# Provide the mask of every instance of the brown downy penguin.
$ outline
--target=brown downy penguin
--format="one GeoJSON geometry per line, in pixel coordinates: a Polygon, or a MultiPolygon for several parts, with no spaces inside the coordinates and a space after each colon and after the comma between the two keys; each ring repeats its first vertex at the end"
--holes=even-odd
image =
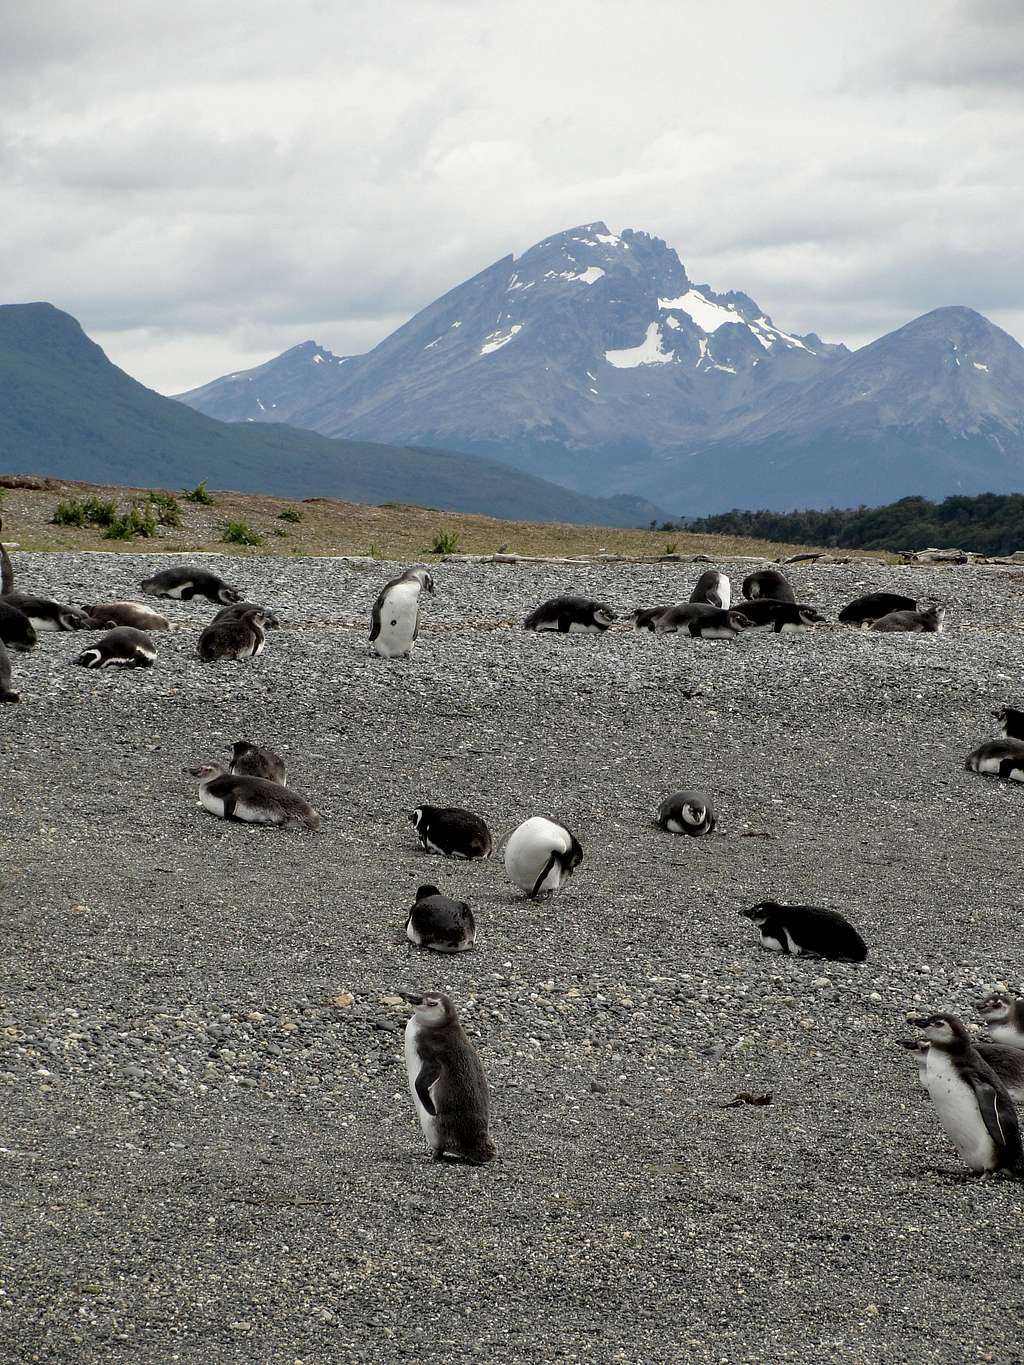
{"type": "MultiPolygon", "coordinates": [[[[1024,1099],[1024,1050],[1001,1044],[980,1042],[973,1038],[973,1045],[1003,1083],[1015,1105],[1019,1105],[1024,1099]]],[[[918,1065],[920,1083],[926,1090],[927,1055],[931,1045],[927,1040],[898,1039],[897,1043],[913,1055],[918,1065]]]]}
{"type": "Polygon", "coordinates": [[[114,601],[95,604],[84,609],[91,621],[94,628],[129,627],[144,631],[161,631],[171,629],[168,619],[144,605],[129,601],[114,601]]]}
{"type": "Polygon", "coordinates": [[[4,643],[0,639],[0,704],[9,703],[19,703],[20,695],[12,689],[12,670],[10,656],[4,643]]]}
{"type": "Polygon", "coordinates": [[[860,962],[867,958],[867,948],[858,931],[838,912],[819,907],[786,905],[769,901],[739,911],[740,916],[750,919],[758,927],[761,946],[770,951],[841,961],[860,962]]]}
{"type": "Polygon", "coordinates": [[[838,622],[864,628],[875,621],[893,612],[904,611],[916,612],[918,604],[917,600],[892,592],[881,591],[862,596],[854,600],[841,610],[838,616],[838,622]]]}
{"type": "Polygon", "coordinates": [[[256,824],[268,824],[285,828],[305,828],[315,832],[320,828],[320,816],[306,801],[286,787],[261,778],[231,775],[222,762],[189,769],[190,773],[200,779],[199,803],[218,818],[256,824]]]}
{"type": "Polygon", "coordinates": [[[389,581],[380,592],[372,608],[369,642],[371,651],[383,658],[410,657],[418,635],[420,598],[423,591],[431,595],[435,592],[434,578],[427,569],[413,568],[389,581]]]}
{"type": "Polygon", "coordinates": [[[406,923],[406,937],[418,947],[444,953],[468,952],[474,945],[476,932],[473,912],[468,904],[443,895],[433,883],[418,887],[415,903],[408,912],[406,923]]]}
{"type": "Polygon", "coordinates": [[[561,633],[595,633],[602,634],[608,630],[617,618],[611,608],[605,604],[588,598],[572,596],[561,596],[545,601],[529,614],[523,623],[523,629],[534,631],[551,631],[561,633]]]}
{"type": "Polygon", "coordinates": [[[966,758],[965,765],[966,770],[985,775],[994,775],[1005,781],[1024,782],[1024,742],[1014,739],[1003,739],[986,742],[974,749],[966,758]]]}
{"type": "Polygon", "coordinates": [[[700,576],[689,599],[690,603],[705,603],[718,609],[729,610],[731,603],[731,585],[728,577],[716,570],[708,570],[700,576]]]}
{"type": "Polygon", "coordinates": [[[255,610],[263,615],[265,629],[275,630],[280,628],[280,619],[266,607],[258,604],[246,601],[240,601],[221,608],[214,616],[211,625],[227,620],[235,619],[247,612],[255,610]]]}
{"type": "Polygon", "coordinates": [[[1001,990],[991,993],[975,1003],[974,1007],[981,1015],[991,1037],[999,1043],[1019,1049],[1024,1049],[1024,998],[1014,997],[1010,992],[1001,990]]]}
{"type": "Polygon", "coordinates": [[[1024,1175],[1024,1159],[1016,1109],[1003,1083],[973,1045],[970,1035],[961,1021],[949,1013],[908,1017],[908,1022],[924,1031],[929,1044],[923,1080],[941,1123],[966,1165],[976,1174],[1006,1169],[1019,1176],[1024,1175]]]}
{"type": "Polygon", "coordinates": [[[201,596],[218,605],[239,603],[243,597],[239,590],[227,584],[215,574],[201,568],[186,566],[174,566],[160,571],[140,583],[141,590],[153,596],[189,601],[197,596],[201,596]]]}
{"type": "Polygon", "coordinates": [[[662,829],[675,834],[686,834],[693,837],[699,837],[712,832],[716,826],[717,818],[716,812],[709,798],[703,794],[691,791],[679,791],[665,798],[660,804],[655,821],[662,829]]]}
{"type": "Polygon", "coordinates": [[[484,820],[473,812],[459,808],[445,808],[422,804],[411,812],[409,817],[416,831],[420,844],[425,850],[453,858],[469,860],[489,857],[493,847],[492,836],[484,820]]]}
{"type": "Polygon", "coordinates": [[[769,598],[779,601],[795,603],[797,599],[792,585],[778,570],[767,569],[748,575],[744,580],[742,586],[743,597],[748,599],[769,598]]]}
{"type": "Polygon", "coordinates": [[[872,631],[892,633],[902,632],[911,633],[941,633],[944,629],[944,621],[946,610],[944,606],[934,606],[913,611],[905,610],[891,612],[873,621],[869,627],[872,631]]]}
{"type": "Polygon", "coordinates": [[[287,786],[287,775],[285,761],[272,750],[259,747],[248,741],[238,741],[233,744],[233,754],[229,767],[229,773],[233,776],[246,776],[260,778],[283,786],[287,786]]]}
{"type": "Polygon", "coordinates": [[[260,610],[253,607],[240,616],[213,623],[205,628],[200,635],[197,644],[197,652],[202,661],[235,660],[253,658],[262,652],[265,643],[264,618],[260,610]]]}
{"type": "Polygon", "coordinates": [[[440,993],[415,994],[400,993],[415,1009],[405,1031],[405,1057],[409,1087],[423,1135],[435,1160],[450,1158],[480,1165],[495,1159],[495,1149],[489,1135],[489,1091],[483,1068],[449,997],[440,993]]]}
{"type": "Polygon", "coordinates": [[[130,669],[151,666],[157,654],[156,646],[149,636],[142,631],[131,627],[118,627],[108,632],[100,640],[83,651],[74,661],[76,665],[91,669],[114,667],[130,669]]]}

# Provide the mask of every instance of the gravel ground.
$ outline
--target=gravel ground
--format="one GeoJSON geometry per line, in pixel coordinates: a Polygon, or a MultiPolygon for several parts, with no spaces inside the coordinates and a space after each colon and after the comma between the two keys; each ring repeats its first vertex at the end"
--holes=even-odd
{"type": "MultiPolygon", "coordinates": [[[[950,603],[945,636],[880,636],[825,626],[799,638],[755,633],[732,643],[614,631],[602,638],[534,636],[509,625],[544,597],[569,590],[606,598],[620,611],[686,597],[701,565],[440,565],[414,660],[386,663],[365,653],[369,607],[390,567],[375,562],[232,560],[224,571],[286,620],[255,663],[202,666],[192,652],[209,604],[165,604],[175,624],[150,672],[97,674],[67,666],[88,636],[47,635],[34,655],[13,657],[22,706],[2,707],[4,988],[0,1003],[0,1359],[13,1362],[627,1361],[1002,1362],[1023,1360],[1022,1184],[966,1180],[897,1039],[907,1009],[961,1009],[982,987],[1024,984],[1023,910],[1008,873],[1024,852],[1023,792],[962,771],[965,752],[994,732],[993,707],[1024,702],[1024,572],[851,564],[791,569],[800,596],[832,615],[856,593],[885,587],[950,603]],[[497,1163],[478,1170],[429,1162],[405,1090],[398,988],[448,989],[477,1043],[492,1085],[497,1163]],[[498,860],[462,865],[418,852],[403,810],[422,800],[471,806],[501,835],[535,812],[561,816],[584,844],[585,864],[555,901],[538,907],[514,896],[498,860]],[[277,748],[324,821],[319,836],[228,825],[203,813],[185,768],[244,736],[277,748]],[[763,954],[737,909],[766,897],[833,905],[862,929],[872,955],[860,968],[763,954]],[[476,952],[452,959],[419,954],[402,937],[404,911],[422,880],[473,902],[480,932],[476,952]],[[719,833],[698,842],[666,836],[650,823],[659,798],[679,786],[705,787],[719,801],[719,833]],[[769,1105],[725,1107],[740,1092],[772,1095],[769,1105]]],[[[81,602],[123,596],[166,558],[83,554],[14,556],[21,588],[81,602]]]]}

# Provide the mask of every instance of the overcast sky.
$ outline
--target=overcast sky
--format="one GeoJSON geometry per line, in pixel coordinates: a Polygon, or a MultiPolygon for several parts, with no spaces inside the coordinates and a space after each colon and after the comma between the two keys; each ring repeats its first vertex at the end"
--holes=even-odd
{"type": "Polygon", "coordinates": [[[594,220],[651,231],[676,248],[692,279],[749,293],[785,328],[859,345],[940,304],[970,305],[1024,340],[1024,0],[629,0],[374,0],[245,1],[45,0],[39,7],[7,1],[0,47],[0,302],[46,299],[74,314],[117,364],[157,390],[171,393],[261,361],[309,337],[342,354],[365,351],[432,299],[494,261],[563,228],[594,220]]]}

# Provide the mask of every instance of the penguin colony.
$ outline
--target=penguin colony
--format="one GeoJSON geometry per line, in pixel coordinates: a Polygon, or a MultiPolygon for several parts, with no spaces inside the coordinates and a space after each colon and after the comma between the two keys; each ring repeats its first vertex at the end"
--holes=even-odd
{"type": "MultiPolygon", "coordinates": [[[[939,1121],[967,1169],[976,1175],[1002,1171],[1024,1179],[1024,1154],[1015,1104],[1024,1101],[1024,1000],[999,990],[976,1003],[992,1041],[977,1041],[958,1017],[944,1012],[907,1018],[924,1036],[896,1041],[912,1055],[939,1121]]],[[[482,1164],[497,1155],[489,1133],[489,1095],[485,1073],[449,995],[400,993],[414,1009],[404,1034],[410,1096],[432,1158],[482,1164]]],[[[74,660],[82,668],[151,667],[158,651],[148,632],[169,630],[172,622],[142,603],[118,600],[81,608],[14,591],[13,566],[0,542],[0,703],[16,703],[10,651],[29,652],[47,631],[107,631],[74,660]]],[[[745,577],[742,600],[734,602],[729,578],[715,570],[702,573],[687,603],[636,609],[634,628],[706,639],[734,639],[750,629],[789,633],[822,625],[827,619],[812,606],[799,603],[791,584],[775,569],[745,577]]],[[[223,820],[316,832],[321,827],[318,812],[289,786],[284,760],[271,750],[242,739],[234,743],[231,757],[188,769],[199,781],[199,804],[223,820]]],[[[219,609],[199,638],[196,652],[204,662],[255,658],[280,622],[268,607],[245,601],[240,591],[206,570],[180,565],[155,574],[141,583],[142,592],[170,600],[205,598],[219,609]]],[[[767,951],[856,963],[865,961],[869,949],[855,927],[836,910],[768,901],[738,911],[757,928],[759,945],[767,951]]],[[[568,826],[549,816],[533,815],[520,822],[503,843],[506,877],[530,900],[553,897],[584,863],[584,849],[568,826]]],[[[369,646],[382,659],[409,658],[417,639],[421,594],[436,591],[430,572],[415,567],[386,583],[373,605],[369,646]]],[[[421,884],[405,919],[405,937],[418,949],[443,954],[467,953],[478,943],[472,906],[445,894],[433,882],[421,884]]],[[[496,844],[484,819],[468,809],[421,804],[408,813],[422,851],[456,860],[488,859],[496,844]]],[[[883,591],[855,599],[839,613],[840,624],[882,632],[941,633],[946,610],[883,591]]],[[[602,635],[616,624],[616,613],[605,603],[571,595],[545,601],[525,618],[525,630],[602,635]]],[[[1024,712],[1006,706],[995,714],[1002,737],[979,745],[965,760],[968,770],[1024,782],[1024,712]]],[[[653,822],[666,833],[697,838],[714,834],[719,817],[708,794],[681,789],[660,801],[653,822]]]]}

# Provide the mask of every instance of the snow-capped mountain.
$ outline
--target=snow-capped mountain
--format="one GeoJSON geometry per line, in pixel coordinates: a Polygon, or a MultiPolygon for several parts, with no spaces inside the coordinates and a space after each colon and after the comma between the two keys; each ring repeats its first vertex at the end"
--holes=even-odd
{"type": "Polygon", "coordinates": [[[815,379],[848,353],[845,348],[785,331],[743,293],[720,294],[690,280],[675,251],[655,236],[628,230],[616,236],[600,221],[549,237],[516,259],[509,255],[432,303],[366,355],[340,358],[309,341],[253,370],[230,375],[179,397],[189,405],[223,420],[284,421],[330,435],[443,446],[488,455],[581,489],[629,487],[631,471],[681,441],[705,441],[728,420],[760,407],[768,394],[815,379]]]}

